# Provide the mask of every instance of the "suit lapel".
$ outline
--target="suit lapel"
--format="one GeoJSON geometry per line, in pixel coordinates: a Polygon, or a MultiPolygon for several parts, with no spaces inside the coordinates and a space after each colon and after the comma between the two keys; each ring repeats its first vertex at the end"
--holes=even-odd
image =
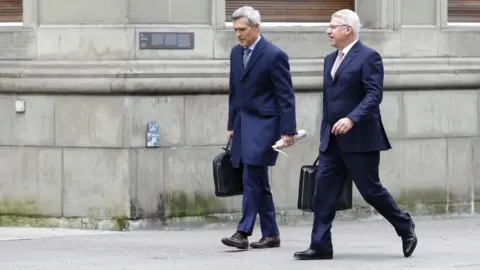
{"type": "Polygon", "coordinates": [[[330,84],[331,84],[333,80],[331,76],[331,72],[336,58],[338,53],[334,55],[328,55],[330,56],[325,58],[326,64],[325,66],[326,70],[326,75],[325,80],[330,84]]]}
{"type": "Polygon", "coordinates": [[[240,72],[240,74],[243,74],[245,71],[245,69],[243,65],[243,47],[239,46],[238,51],[235,55],[238,60],[234,63],[240,63],[234,66],[237,66],[239,68],[240,72]]]}
{"type": "MultiPolygon", "coordinates": [[[[266,48],[267,43],[263,35],[255,47],[248,61],[246,69],[245,69],[243,74],[242,79],[246,76],[253,67],[262,56],[264,52],[265,46],[266,48]]],[[[243,68],[243,53],[241,57],[242,66],[243,68]]]]}
{"type": "Polygon", "coordinates": [[[357,42],[351,49],[341,63],[337,70],[333,79],[333,84],[337,80],[339,75],[342,71],[357,55],[360,49],[361,44],[360,41],[357,41],[357,42]]]}

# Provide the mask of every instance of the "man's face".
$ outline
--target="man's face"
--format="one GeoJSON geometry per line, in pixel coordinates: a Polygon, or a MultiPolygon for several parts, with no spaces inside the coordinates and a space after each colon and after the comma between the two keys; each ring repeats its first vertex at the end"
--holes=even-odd
{"type": "Polygon", "coordinates": [[[237,39],[238,39],[240,45],[244,47],[250,47],[257,40],[259,33],[259,25],[251,26],[248,23],[248,19],[246,18],[241,18],[234,21],[233,22],[233,29],[235,30],[237,39]]]}
{"type": "Polygon", "coordinates": [[[351,27],[344,24],[341,19],[336,17],[332,17],[329,27],[327,30],[327,33],[330,39],[330,45],[338,49],[344,47],[347,39],[348,39],[348,35],[350,35],[352,31],[351,27]]]}

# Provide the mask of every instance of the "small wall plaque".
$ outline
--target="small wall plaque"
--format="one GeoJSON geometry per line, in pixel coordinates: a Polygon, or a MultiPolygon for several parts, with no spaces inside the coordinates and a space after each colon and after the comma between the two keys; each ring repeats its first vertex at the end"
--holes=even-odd
{"type": "Polygon", "coordinates": [[[139,32],[139,50],[156,49],[194,49],[194,33],[178,32],[139,32]]]}

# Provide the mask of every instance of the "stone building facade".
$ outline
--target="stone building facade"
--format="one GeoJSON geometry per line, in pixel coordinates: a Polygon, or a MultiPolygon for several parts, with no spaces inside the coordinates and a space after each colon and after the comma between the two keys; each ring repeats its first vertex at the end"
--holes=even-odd
{"type": "MultiPolygon", "coordinates": [[[[248,4],[260,9],[264,19],[261,30],[266,37],[288,53],[297,97],[298,126],[309,131],[311,136],[291,149],[289,158],[279,157],[279,164],[271,169],[271,180],[280,219],[291,221],[302,213],[295,209],[300,166],[313,162],[316,156],[321,110],[322,57],[332,51],[325,33],[330,13],[340,8],[352,8],[359,14],[362,24],[361,41],[381,52],[385,65],[385,93],[382,105],[383,119],[394,148],[382,154],[381,175],[384,183],[404,207],[417,214],[480,212],[480,142],[479,138],[480,44],[480,1],[414,0],[305,1],[299,4],[294,1],[188,0],[0,0],[0,121],[3,127],[0,137],[0,223],[102,227],[100,220],[123,228],[127,219],[153,219],[165,221],[180,217],[238,213],[241,207],[240,197],[220,199],[213,196],[212,159],[225,143],[229,58],[230,49],[236,43],[229,16],[235,8],[248,4]],[[150,121],[159,122],[161,148],[146,148],[146,124],[150,121]]],[[[356,192],[354,215],[373,213],[356,192]]]]}

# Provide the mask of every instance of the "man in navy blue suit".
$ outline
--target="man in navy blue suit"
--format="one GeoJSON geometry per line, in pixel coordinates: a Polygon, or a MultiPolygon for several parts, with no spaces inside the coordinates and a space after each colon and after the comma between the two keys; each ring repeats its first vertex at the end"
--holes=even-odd
{"type": "Polygon", "coordinates": [[[260,240],[249,245],[254,248],[268,248],[280,246],[279,230],[276,221],[274,204],[268,178],[268,166],[275,166],[278,153],[271,148],[280,138],[289,146],[293,144],[296,131],[295,98],[293,90],[288,57],[283,51],[271,43],[263,36],[259,34],[260,13],[251,7],[245,6],[235,11],[232,16],[234,28],[239,44],[232,48],[230,58],[230,71],[228,129],[227,137],[232,137],[231,153],[233,166],[238,167],[243,165],[243,179],[244,187],[242,211],[242,217],[238,225],[237,230],[232,236],[222,239],[223,244],[241,249],[247,249],[249,244],[248,237],[252,235],[257,214],[259,215],[262,236],[260,240]]]}
{"type": "Polygon", "coordinates": [[[332,15],[330,24],[327,31],[331,45],[337,49],[324,59],[323,90],[323,114],[321,126],[321,137],[319,165],[316,179],[317,185],[314,207],[314,221],[309,249],[293,254],[297,259],[333,259],[333,250],[331,234],[332,222],[335,216],[335,202],[341,193],[346,180],[351,180],[345,176],[350,175],[363,198],[379,212],[386,220],[392,224],[397,234],[402,240],[403,253],[406,258],[412,254],[417,244],[413,221],[409,214],[402,211],[389,193],[382,185],[379,178],[379,170],[380,152],[391,148],[382,123],[379,105],[382,101],[384,73],[382,59],[379,53],[358,41],[360,22],[356,13],[350,10],[340,10],[332,15]]]}

